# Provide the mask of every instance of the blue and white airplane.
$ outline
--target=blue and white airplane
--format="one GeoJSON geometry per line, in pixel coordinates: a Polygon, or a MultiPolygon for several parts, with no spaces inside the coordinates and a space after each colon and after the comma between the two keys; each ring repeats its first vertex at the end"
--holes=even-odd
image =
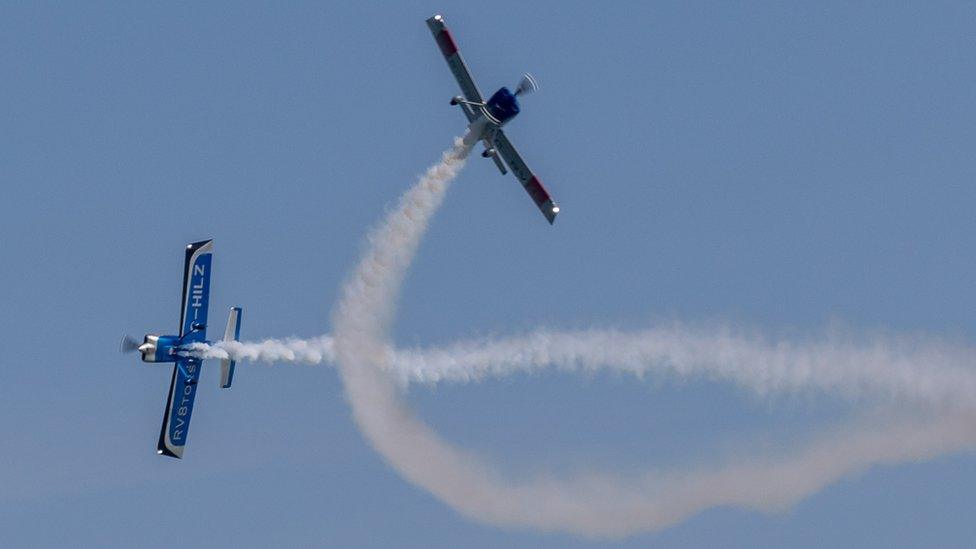
{"type": "Polygon", "coordinates": [[[468,146],[483,140],[485,147],[482,156],[493,160],[503,175],[507,173],[506,164],[520,182],[551,225],[560,209],[538,178],[529,168],[503,132],[502,127],[516,117],[520,111],[518,96],[535,91],[538,87],[534,79],[528,74],[524,75],[514,93],[506,87],[500,88],[485,102],[466,65],[455,41],[440,14],[426,20],[427,25],[459,86],[463,95],[452,97],[450,105],[460,105],[469,123],[468,132],[464,140],[468,146]]]}
{"type": "MultiPolygon", "coordinates": [[[[178,458],[182,457],[186,440],[202,363],[202,359],[190,355],[186,348],[192,343],[207,343],[206,338],[213,249],[212,239],[190,244],[186,247],[181,317],[179,335],[146,335],[141,343],[127,336],[123,336],[122,351],[140,351],[143,362],[162,363],[175,363],[164,417],[157,447],[157,454],[178,458]]],[[[242,308],[232,307],[224,337],[225,341],[239,341],[242,313],[242,308]]],[[[221,388],[229,388],[233,380],[235,361],[226,359],[221,361],[221,373],[220,384],[221,388]]]]}

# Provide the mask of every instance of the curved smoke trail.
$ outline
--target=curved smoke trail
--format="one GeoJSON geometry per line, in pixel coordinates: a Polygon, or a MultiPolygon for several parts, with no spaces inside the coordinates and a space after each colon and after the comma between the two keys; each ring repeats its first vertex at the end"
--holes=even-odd
{"type": "Polygon", "coordinates": [[[258,343],[227,343],[193,350],[207,357],[337,364],[356,422],[368,441],[402,476],[471,518],[496,525],[562,531],[594,537],[615,537],[667,527],[712,506],[729,505],[776,511],[820,490],[827,484],[874,465],[924,459],[976,447],[976,380],[971,349],[918,338],[878,338],[863,343],[836,336],[804,344],[767,341],[722,330],[705,331],[675,326],[632,332],[593,330],[578,332],[542,331],[510,339],[469,341],[427,350],[396,350],[387,336],[400,286],[430,219],[439,206],[449,184],[463,166],[468,150],[460,140],[402,196],[397,207],[370,233],[363,257],[343,288],[341,300],[333,315],[334,334],[313,340],[268,340],[258,343]],[[640,376],[652,374],[699,377],[735,383],[761,394],[813,390],[869,402],[864,414],[788,452],[754,456],[738,463],[710,468],[660,470],[629,477],[597,473],[569,478],[539,478],[517,482],[507,479],[479,457],[445,441],[409,411],[400,398],[404,383],[466,382],[551,367],[566,371],[595,371],[607,368],[640,376]]]}

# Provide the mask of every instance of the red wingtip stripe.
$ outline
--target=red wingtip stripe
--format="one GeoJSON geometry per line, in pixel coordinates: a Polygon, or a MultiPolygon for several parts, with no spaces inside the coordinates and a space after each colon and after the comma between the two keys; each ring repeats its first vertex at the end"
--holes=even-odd
{"type": "Polygon", "coordinates": [[[534,175],[529,182],[525,186],[526,189],[533,201],[540,207],[547,201],[550,199],[550,195],[539,180],[534,175]]]}
{"type": "Polygon", "coordinates": [[[442,29],[436,38],[437,43],[445,58],[449,57],[455,54],[458,50],[458,48],[452,37],[447,29],[442,29]]]}

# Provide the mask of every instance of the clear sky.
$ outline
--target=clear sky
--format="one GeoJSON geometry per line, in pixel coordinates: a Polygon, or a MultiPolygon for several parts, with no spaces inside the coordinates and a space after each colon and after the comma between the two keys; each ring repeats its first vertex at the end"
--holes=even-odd
{"type": "MultiPolygon", "coordinates": [[[[365,232],[463,130],[463,116],[447,103],[458,91],[423,21],[443,12],[483,92],[514,83],[527,70],[542,84],[507,133],[563,207],[555,226],[548,226],[514,179],[475,155],[456,182],[422,246],[402,294],[393,336],[402,345],[441,344],[481,334],[516,335],[532,328],[644,327],[655,321],[718,322],[770,334],[817,334],[836,324],[855,331],[930,334],[968,345],[976,336],[974,141],[976,137],[976,7],[969,3],[747,4],[509,2],[447,4],[419,3],[137,5],[25,3],[0,7],[0,315],[6,344],[0,357],[0,413],[4,418],[0,481],[0,540],[4,546],[139,546],[586,547],[600,543],[563,534],[501,529],[470,520],[397,476],[358,434],[333,367],[242,364],[231,390],[217,390],[217,368],[205,368],[184,460],[154,455],[171,370],[116,353],[120,334],[171,333],[178,323],[183,246],[212,236],[216,247],[211,313],[221,326],[227,306],[244,306],[243,338],[312,336],[327,332],[339,288],[362,249],[365,232]]],[[[809,397],[763,399],[726,385],[694,381],[643,383],[616,375],[572,376],[549,373],[460,386],[413,387],[410,406],[448,439],[516,475],[583,469],[631,471],[701,461],[732,448],[778,444],[830,424],[844,407],[809,397]]],[[[968,546],[975,535],[973,455],[954,454],[919,463],[880,466],[846,478],[779,514],[716,507],[665,530],[613,541],[619,547],[785,546],[816,547],[968,546]]]]}

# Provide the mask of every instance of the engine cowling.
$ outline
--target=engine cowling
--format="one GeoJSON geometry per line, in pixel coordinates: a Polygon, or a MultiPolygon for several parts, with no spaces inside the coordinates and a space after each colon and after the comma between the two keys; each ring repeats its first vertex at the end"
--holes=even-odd
{"type": "Polygon", "coordinates": [[[502,126],[519,114],[520,108],[517,97],[507,87],[502,87],[487,101],[485,108],[486,112],[497,125],[502,126]]]}
{"type": "Polygon", "coordinates": [[[143,344],[137,348],[142,354],[142,360],[145,362],[175,362],[177,358],[176,352],[179,341],[179,336],[165,335],[162,336],[149,334],[145,336],[143,344]]]}

